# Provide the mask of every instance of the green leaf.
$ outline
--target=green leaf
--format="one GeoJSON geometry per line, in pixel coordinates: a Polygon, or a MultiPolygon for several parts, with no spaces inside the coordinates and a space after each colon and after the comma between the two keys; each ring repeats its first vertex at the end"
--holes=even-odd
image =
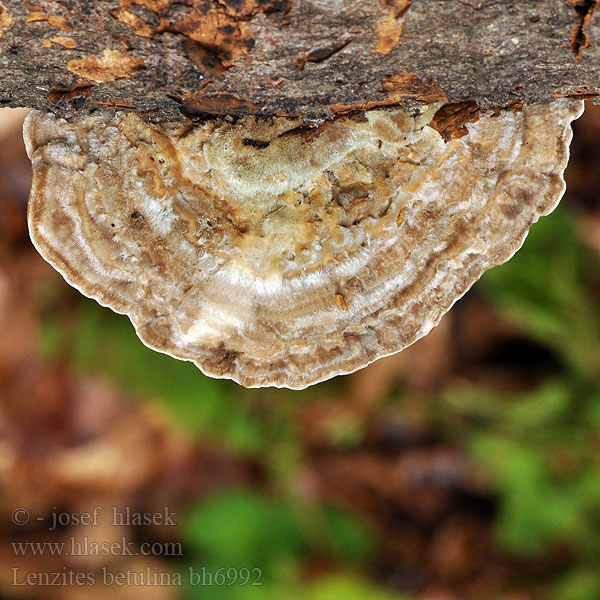
{"type": "Polygon", "coordinates": [[[588,283],[597,267],[582,245],[576,230],[574,220],[564,208],[560,208],[533,226],[523,248],[508,262],[487,272],[480,281],[479,287],[490,301],[507,317],[517,322],[533,337],[556,351],[570,368],[583,376],[598,375],[600,371],[600,314],[597,304],[588,289],[588,283]]]}
{"type": "Polygon", "coordinates": [[[408,597],[395,595],[376,587],[368,582],[354,575],[346,574],[340,574],[322,578],[315,582],[300,596],[301,600],[404,600],[409,600],[408,597]]]}
{"type": "Polygon", "coordinates": [[[555,582],[550,593],[551,597],[555,600],[597,600],[600,596],[600,574],[596,568],[579,567],[572,570],[562,577],[559,581],[555,582]]]}
{"type": "Polygon", "coordinates": [[[248,489],[218,494],[194,507],[186,518],[183,528],[189,545],[193,548],[211,564],[226,567],[255,567],[263,569],[269,576],[273,576],[285,564],[294,560],[297,555],[303,552],[306,546],[304,537],[299,527],[293,511],[287,503],[275,500],[271,501],[256,491],[248,489]]]}
{"type": "Polygon", "coordinates": [[[556,480],[548,465],[542,449],[537,447],[529,447],[525,444],[496,434],[481,434],[472,440],[471,449],[477,460],[490,466],[495,476],[496,484],[501,497],[500,513],[497,524],[499,540],[507,550],[520,555],[535,555],[540,553],[550,544],[559,540],[568,540],[575,532],[579,531],[583,514],[581,501],[569,486],[556,480]]]}

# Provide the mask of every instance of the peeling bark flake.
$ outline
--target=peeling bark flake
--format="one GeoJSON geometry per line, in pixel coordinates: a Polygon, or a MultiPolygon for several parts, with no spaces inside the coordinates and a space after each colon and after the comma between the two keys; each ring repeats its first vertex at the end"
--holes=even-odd
{"type": "Polygon", "coordinates": [[[590,22],[598,6],[598,0],[568,0],[578,14],[580,20],[579,24],[573,27],[573,33],[572,37],[571,48],[576,58],[576,62],[579,62],[584,49],[588,48],[591,44],[586,28],[590,22]]]}
{"type": "Polygon", "coordinates": [[[468,134],[467,124],[475,122],[479,119],[479,109],[476,103],[472,102],[463,102],[465,103],[449,104],[445,105],[437,111],[430,124],[430,126],[437,130],[440,134],[445,142],[462,137],[468,134]]]}
{"type": "Polygon", "coordinates": [[[68,49],[73,49],[77,47],[77,45],[74,39],[70,37],[55,36],[51,38],[44,40],[43,43],[44,47],[49,48],[54,44],[61,46],[68,49]]]}
{"type": "Polygon", "coordinates": [[[288,12],[291,4],[289,0],[190,0],[183,15],[174,20],[168,15],[172,5],[181,3],[171,0],[120,0],[119,8],[110,12],[111,16],[132,28],[135,33],[142,37],[151,38],[160,33],[168,32],[182,35],[201,46],[202,50],[196,47],[188,55],[191,61],[203,71],[206,67],[214,75],[218,71],[231,68],[238,56],[248,54],[253,51],[255,44],[254,33],[248,22],[259,13],[288,12]],[[131,11],[134,5],[143,6],[153,12],[158,19],[158,24],[149,24],[131,11]],[[213,56],[218,65],[207,65],[206,54],[213,56]]]}
{"type": "Polygon", "coordinates": [[[377,43],[372,52],[384,55],[390,54],[400,41],[402,35],[404,23],[403,19],[411,4],[411,0],[381,0],[382,7],[388,10],[388,14],[377,23],[377,43]]]}
{"type": "Polygon", "coordinates": [[[421,80],[415,73],[402,72],[391,76],[382,82],[382,90],[388,94],[390,100],[396,100],[400,101],[404,98],[414,98],[425,102],[446,101],[447,96],[437,83],[428,83],[421,80]]]}
{"type": "Polygon", "coordinates": [[[119,79],[131,77],[134,72],[145,67],[144,61],[131,56],[127,56],[119,51],[108,49],[104,49],[102,56],[91,56],[81,59],[72,60],[68,62],[66,68],[71,72],[75,74],[97,83],[105,83],[119,79]]]}
{"type": "Polygon", "coordinates": [[[47,16],[40,12],[31,12],[28,16],[26,20],[27,23],[46,22],[53,27],[60,29],[64,31],[72,31],[73,29],[67,22],[65,18],[61,16],[57,15],[51,15],[47,16]]]}
{"type": "Polygon", "coordinates": [[[12,19],[6,8],[0,2],[0,37],[3,35],[4,31],[11,27],[12,19]]]}

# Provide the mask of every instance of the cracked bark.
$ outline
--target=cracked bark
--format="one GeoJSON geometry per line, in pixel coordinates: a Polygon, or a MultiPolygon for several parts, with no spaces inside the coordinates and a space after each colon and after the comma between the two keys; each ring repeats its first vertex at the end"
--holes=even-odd
{"type": "Polygon", "coordinates": [[[600,95],[600,13],[595,0],[379,0],[115,0],[1,0],[0,5],[0,106],[29,106],[63,113],[76,108],[116,107],[134,109],[155,121],[228,114],[299,115],[308,123],[342,113],[398,104],[409,108],[419,102],[444,101],[486,108],[533,102],[560,96],[595,98],[600,95]]]}
{"type": "Polygon", "coordinates": [[[572,46],[572,50],[576,57],[577,62],[581,58],[583,50],[589,47],[591,43],[587,30],[588,25],[589,25],[598,6],[598,0],[569,0],[579,17],[579,24],[573,28],[572,46]]]}

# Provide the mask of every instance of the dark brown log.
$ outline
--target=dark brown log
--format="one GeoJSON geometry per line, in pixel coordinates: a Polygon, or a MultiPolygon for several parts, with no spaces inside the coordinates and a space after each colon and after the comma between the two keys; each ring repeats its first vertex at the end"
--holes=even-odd
{"type": "Polygon", "coordinates": [[[532,102],[558,96],[593,97],[600,95],[600,14],[595,0],[262,0],[1,0],[0,5],[0,106],[32,106],[62,112],[73,107],[111,106],[134,109],[155,120],[218,114],[300,115],[308,122],[341,113],[392,105],[410,106],[419,101],[470,102],[485,108],[532,102]]]}

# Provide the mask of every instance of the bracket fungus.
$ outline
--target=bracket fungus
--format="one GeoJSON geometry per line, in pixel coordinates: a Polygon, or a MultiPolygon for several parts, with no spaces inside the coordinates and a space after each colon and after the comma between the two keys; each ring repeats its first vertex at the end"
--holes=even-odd
{"type": "Polygon", "coordinates": [[[426,334],[487,269],[508,260],[522,244],[531,224],[554,208],[565,190],[563,175],[572,134],[570,124],[584,110],[581,100],[557,99],[550,102],[479,113],[477,120],[466,124],[462,136],[445,140],[432,124],[441,104],[430,104],[410,113],[388,108],[336,119],[310,130],[297,118],[221,118],[195,125],[149,124],[134,113],[100,111],[63,118],[32,110],[25,122],[26,147],[34,167],[28,219],[32,240],[41,253],[76,289],[130,318],[140,338],[152,348],[195,363],[205,374],[233,379],[245,386],[274,386],[300,389],[339,374],[350,373],[381,357],[397,352],[426,334]]]}

